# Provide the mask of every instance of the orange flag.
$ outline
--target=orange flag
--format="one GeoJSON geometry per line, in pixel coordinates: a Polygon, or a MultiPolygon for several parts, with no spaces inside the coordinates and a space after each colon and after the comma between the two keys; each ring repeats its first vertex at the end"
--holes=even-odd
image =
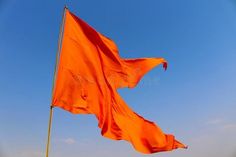
{"type": "Polygon", "coordinates": [[[185,146],[176,140],[173,135],[164,134],[160,128],[154,123],[145,119],[130,109],[117,92],[117,88],[126,87],[132,88],[136,86],[144,74],[159,64],[163,64],[165,69],[168,63],[162,58],[123,59],[119,55],[118,49],[113,41],[98,32],[66,9],[65,14],[64,29],[58,66],[57,69],[57,74],[55,82],[55,86],[52,99],[52,106],[61,108],[75,114],[94,114],[98,121],[98,125],[101,130],[101,134],[108,138],[116,140],[126,140],[130,142],[137,151],[148,154],[163,151],[167,151],[179,148],[185,148],[185,146]]]}

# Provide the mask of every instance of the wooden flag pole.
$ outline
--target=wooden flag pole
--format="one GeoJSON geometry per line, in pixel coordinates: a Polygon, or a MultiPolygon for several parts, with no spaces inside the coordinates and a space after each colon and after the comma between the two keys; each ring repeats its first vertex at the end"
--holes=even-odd
{"type": "MultiPolygon", "coordinates": [[[[60,54],[61,50],[61,45],[63,36],[64,28],[65,16],[67,8],[65,5],[63,12],[63,16],[62,21],[60,27],[60,31],[58,43],[58,50],[56,54],[56,61],[54,69],[54,75],[52,89],[52,97],[54,92],[54,87],[57,74],[57,67],[60,54]]],[[[48,126],[48,132],[46,148],[46,157],[48,157],[49,153],[51,132],[52,119],[53,115],[53,110],[52,101],[51,99],[50,112],[48,126]]]]}
{"type": "Polygon", "coordinates": [[[52,119],[53,113],[53,108],[54,107],[50,106],[50,113],[48,127],[48,134],[46,148],[46,157],[48,157],[49,153],[50,138],[51,130],[52,119]]]}

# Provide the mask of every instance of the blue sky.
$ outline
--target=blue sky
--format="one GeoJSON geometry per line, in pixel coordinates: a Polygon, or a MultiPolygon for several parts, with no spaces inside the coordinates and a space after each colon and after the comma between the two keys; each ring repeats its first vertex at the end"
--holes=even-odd
{"type": "MultiPolygon", "coordinates": [[[[236,151],[236,61],[236,0],[200,0],[196,1],[182,0],[131,0],[127,1],[123,0],[115,1],[102,0],[98,1],[86,0],[49,1],[45,0],[38,1],[22,0],[0,0],[0,127],[0,157],[37,157],[44,156],[53,76],[56,52],[63,7],[66,4],[72,12],[81,17],[97,30],[114,40],[118,46],[121,56],[125,58],[152,57],[165,57],[169,63],[169,69],[165,72],[159,67],[147,74],[135,89],[122,89],[118,91],[128,104],[138,113],[146,118],[155,122],[167,133],[174,133],[177,139],[189,145],[189,149],[151,155],[148,156],[177,157],[236,157],[236,151]]],[[[102,137],[98,128],[96,119],[91,115],[73,115],[56,107],[54,114],[50,157],[78,156],[89,157],[93,156],[100,157],[110,156],[119,157],[140,157],[144,155],[134,151],[131,145],[124,141],[113,141],[102,137]]]]}

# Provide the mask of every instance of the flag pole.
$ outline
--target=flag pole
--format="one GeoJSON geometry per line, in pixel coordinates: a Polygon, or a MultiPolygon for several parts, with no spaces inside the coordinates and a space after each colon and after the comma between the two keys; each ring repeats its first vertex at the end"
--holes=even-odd
{"type": "MultiPolygon", "coordinates": [[[[57,74],[57,69],[58,61],[60,56],[61,48],[61,44],[63,36],[64,28],[65,16],[67,8],[65,5],[63,12],[63,16],[62,21],[60,27],[60,32],[58,42],[58,49],[56,55],[56,61],[54,69],[53,83],[52,88],[52,97],[54,92],[54,87],[57,74]]],[[[50,111],[49,115],[48,130],[47,140],[46,149],[46,157],[48,157],[49,153],[51,134],[52,119],[53,115],[53,110],[52,101],[51,99],[50,111]]]]}

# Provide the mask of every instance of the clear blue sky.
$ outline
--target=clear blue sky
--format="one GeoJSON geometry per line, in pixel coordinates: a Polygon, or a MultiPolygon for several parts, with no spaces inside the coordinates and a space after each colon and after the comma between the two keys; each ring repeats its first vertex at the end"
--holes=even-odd
{"type": "MultiPolygon", "coordinates": [[[[57,42],[64,4],[68,6],[71,11],[85,20],[98,31],[113,39],[118,45],[121,56],[125,58],[152,57],[165,57],[169,63],[169,69],[165,72],[159,67],[147,74],[136,88],[118,90],[127,103],[138,113],[146,118],[155,122],[167,133],[174,133],[179,140],[189,145],[189,149],[151,155],[148,156],[177,157],[236,157],[236,151],[236,21],[236,1],[232,0],[127,0],[112,1],[108,0],[80,0],[54,1],[42,0],[38,1],[24,0],[0,0],[0,146],[0,157],[39,157],[44,156],[47,130],[53,73],[57,48],[57,42]]],[[[98,128],[96,119],[91,115],[73,115],[56,107],[54,114],[52,133],[52,141],[50,157],[76,157],[80,156],[87,157],[140,157],[144,155],[135,152],[131,145],[124,141],[113,141],[102,137],[98,128]]]]}

